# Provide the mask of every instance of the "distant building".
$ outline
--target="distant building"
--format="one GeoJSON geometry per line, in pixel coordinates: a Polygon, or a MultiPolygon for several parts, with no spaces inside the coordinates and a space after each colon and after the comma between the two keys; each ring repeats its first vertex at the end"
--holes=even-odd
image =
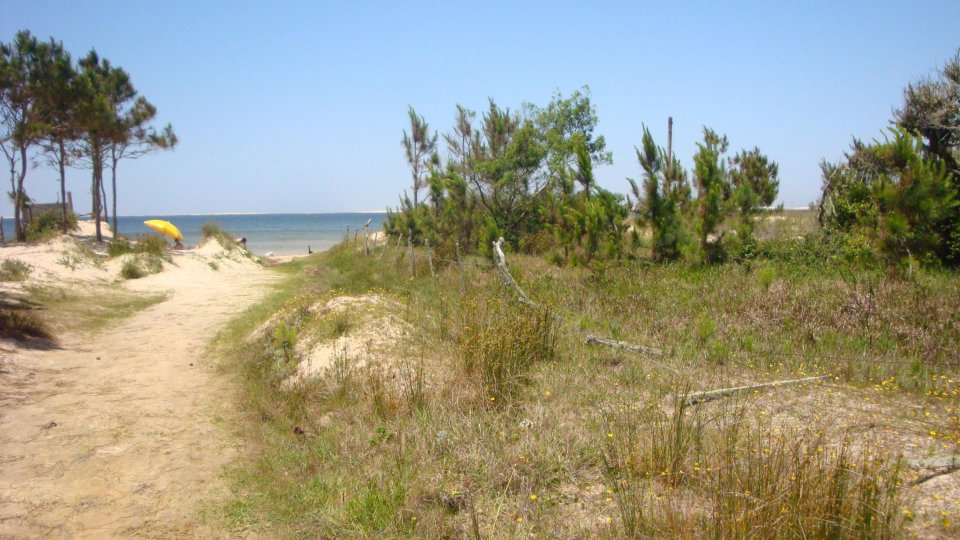
{"type": "MultiPolygon", "coordinates": [[[[55,212],[58,216],[62,212],[61,207],[61,203],[40,203],[28,202],[24,204],[23,222],[24,228],[32,221],[35,216],[39,216],[47,212],[55,212]]],[[[73,213],[72,192],[67,192],[66,204],[68,213],[73,213]]]]}

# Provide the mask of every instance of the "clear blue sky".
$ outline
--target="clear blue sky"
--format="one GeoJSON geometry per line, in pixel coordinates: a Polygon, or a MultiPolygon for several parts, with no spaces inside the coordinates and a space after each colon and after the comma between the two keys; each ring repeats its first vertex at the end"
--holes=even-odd
{"type": "MultiPolygon", "coordinates": [[[[666,144],[666,117],[674,116],[674,149],[688,167],[704,124],[730,136],[731,151],[758,146],[781,165],[781,200],[789,206],[805,205],[819,197],[819,159],[839,160],[852,137],[879,138],[909,81],[930,75],[960,47],[960,2],[757,2],[741,4],[714,2],[340,2],[68,2],[0,0],[0,40],[10,42],[17,30],[28,29],[41,38],[56,37],[77,58],[92,48],[129,72],[138,90],[159,108],[158,124],[172,123],[181,140],[178,149],[120,164],[120,213],[124,215],[226,212],[325,212],[375,210],[395,205],[410,176],[399,144],[409,103],[439,132],[450,131],[456,103],[481,111],[489,97],[516,110],[524,101],[545,106],[556,89],[566,94],[588,84],[615,164],[595,170],[601,186],[626,193],[626,177],[640,175],[633,151],[647,123],[660,144],[666,144]]],[[[42,167],[29,171],[27,192],[42,202],[56,199],[55,171],[42,167]]],[[[69,170],[68,185],[80,210],[89,209],[89,171],[69,170]]],[[[0,213],[10,216],[10,202],[3,197],[0,213]]]]}

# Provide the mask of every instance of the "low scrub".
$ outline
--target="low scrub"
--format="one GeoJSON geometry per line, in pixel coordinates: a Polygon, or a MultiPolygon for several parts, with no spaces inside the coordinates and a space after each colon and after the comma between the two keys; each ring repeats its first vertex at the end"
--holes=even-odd
{"type": "Polygon", "coordinates": [[[895,538],[903,535],[905,493],[900,489],[902,473],[901,461],[870,448],[855,451],[845,439],[835,443],[808,429],[780,428],[751,413],[746,405],[729,406],[707,416],[698,407],[688,408],[679,397],[677,407],[669,412],[652,403],[642,407],[622,406],[607,415],[602,453],[605,471],[620,516],[618,527],[625,537],[659,536],[680,537],[688,526],[702,532],[704,537],[729,538],[895,538]],[[679,507],[660,502],[664,494],[673,501],[689,501],[679,507]]]}
{"type": "MultiPolygon", "coordinates": [[[[956,275],[921,269],[911,281],[879,272],[852,274],[845,263],[830,269],[830,261],[797,265],[780,260],[707,266],[619,263],[560,269],[540,258],[510,254],[510,268],[522,288],[545,310],[529,309],[497,286],[497,272],[477,256],[430,273],[419,250],[412,277],[406,248],[391,244],[384,252],[365,257],[360,250],[335,249],[278,269],[287,276],[277,296],[252,310],[221,337],[227,364],[241,375],[247,431],[257,452],[232,472],[236,496],[223,508],[229,528],[269,531],[273,536],[352,537],[738,538],[773,537],[891,538],[908,536],[918,527],[938,527],[953,535],[957,527],[936,516],[952,509],[946,501],[926,515],[911,516],[914,493],[934,484],[905,488],[917,476],[901,469],[897,452],[922,456],[956,440],[957,378],[943,363],[956,356],[956,275]],[[396,365],[353,364],[316,379],[278,385],[277,367],[296,363],[297,341],[289,328],[249,338],[264,321],[316,305],[316,298],[371,293],[395,297],[417,343],[396,352],[396,365]],[[836,374],[830,384],[756,392],[742,403],[731,400],[686,407],[673,394],[823,373],[836,374]],[[663,356],[649,357],[583,343],[586,332],[664,349],[663,356]],[[880,362],[893,355],[918,362],[880,362]]],[[[352,318],[329,317],[324,338],[351,333],[352,318]]],[[[353,346],[348,359],[362,359],[368,352],[353,346]]]]}
{"type": "Polygon", "coordinates": [[[20,340],[31,339],[53,340],[54,336],[42,319],[38,318],[35,314],[23,309],[15,308],[0,308],[0,337],[20,340]]]}
{"type": "Polygon", "coordinates": [[[139,279],[147,275],[161,272],[163,268],[163,258],[150,254],[140,254],[127,259],[123,264],[121,268],[121,276],[125,279],[139,279]]]}
{"type": "Polygon", "coordinates": [[[0,265],[0,282],[4,281],[13,282],[26,280],[32,270],[31,265],[17,259],[5,259],[0,265]]]}
{"type": "MultiPolygon", "coordinates": [[[[31,222],[26,226],[26,233],[27,241],[32,243],[43,242],[56,237],[63,233],[64,227],[61,211],[47,211],[35,216],[31,222]]],[[[67,218],[67,230],[72,230],[77,228],[77,217],[72,213],[68,213],[67,218]]]]}
{"type": "Polygon", "coordinates": [[[117,237],[111,240],[107,247],[107,252],[110,257],[116,257],[127,254],[144,254],[169,261],[168,246],[166,239],[159,235],[140,235],[136,242],[131,242],[125,238],[121,237],[117,237]]]}
{"type": "Polygon", "coordinates": [[[201,240],[215,239],[223,248],[229,251],[238,248],[236,241],[236,237],[216,223],[209,222],[203,224],[201,227],[201,240]]]}
{"type": "Polygon", "coordinates": [[[556,321],[549,310],[533,309],[508,303],[502,299],[477,296],[461,304],[460,330],[457,339],[457,350],[464,372],[478,382],[485,397],[493,403],[506,403],[526,384],[530,367],[536,363],[550,360],[555,357],[557,336],[556,321]]]}

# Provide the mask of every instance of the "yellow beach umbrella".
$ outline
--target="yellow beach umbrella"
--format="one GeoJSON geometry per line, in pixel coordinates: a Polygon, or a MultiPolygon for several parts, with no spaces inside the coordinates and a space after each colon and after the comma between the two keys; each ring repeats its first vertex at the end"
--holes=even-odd
{"type": "Polygon", "coordinates": [[[169,222],[164,220],[146,220],[143,224],[160,233],[168,236],[178,241],[183,241],[183,235],[176,226],[169,222]]]}

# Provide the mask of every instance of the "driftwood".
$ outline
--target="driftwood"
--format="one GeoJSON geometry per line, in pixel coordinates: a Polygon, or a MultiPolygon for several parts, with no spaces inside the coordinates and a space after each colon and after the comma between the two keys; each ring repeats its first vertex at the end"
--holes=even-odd
{"type": "Polygon", "coordinates": [[[415,269],[415,262],[414,257],[415,257],[413,244],[412,239],[412,229],[408,229],[408,243],[410,264],[410,268],[411,276],[415,277],[416,274],[415,269]]]}
{"type": "Polygon", "coordinates": [[[728,388],[682,395],[677,395],[677,399],[682,399],[683,403],[687,405],[694,405],[756,390],[803,383],[808,382],[812,382],[830,379],[833,375],[825,375],[823,376],[809,377],[796,379],[770,382],[738,387],[728,388]]]}
{"type": "Polygon", "coordinates": [[[364,237],[364,254],[368,257],[370,253],[368,228],[373,218],[369,218],[366,222],[363,227],[364,237]]]}
{"type": "Polygon", "coordinates": [[[462,259],[460,249],[460,244],[458,240],[456,243],[456,262],[459,268],[461,276],[461,289],[464,293],[466,290],[466,281],[465,268],[462,259]]]}
{"type": "Polygon", "coordinates": [[[425,246],[427,251],[429,267],[432,280],[435,279],[435,275],[432,256],[432,251],[430,247],[429,239],[425,237],[425,246]]]}
{"type": "Polygon", "coordinates": [[[378,266],[382,261],[383,259],[389,243],[389,238],[384,231],[383,236],[383,245],[380,256],[378,259],[378,266]]]}
{"type": "Polygon", "coordinates": [[[497,265],[501,272],[504,281],[511,286],[516,292],[521,303],[534,308],[538,307],[536,303],[532,301],[520,287],[510,273],[506,263],[506,259],[501,247],[504,241],[504,237],[500,237],[497,241],[492,244],[497,258],[497,265]]]}
{"type": "Polygon", "coordinates": [[[614,348],[616,349],[627,350],[638,353],[643,353],[657,355],[663,355],[663,351],[659,349],[605,338],[591,335],[587,335],[585,342],[588,344],[602,345],[614,348]]]}
{"type": "Polygon", "coordinates": [[[960,470],[960,454],[951,454],[911,460],[906,461],[908,467],[915,470],[933,470],[933,472],[918,478],[908,485],[915,486],[926,482],[934,478],[960,470]]]}

